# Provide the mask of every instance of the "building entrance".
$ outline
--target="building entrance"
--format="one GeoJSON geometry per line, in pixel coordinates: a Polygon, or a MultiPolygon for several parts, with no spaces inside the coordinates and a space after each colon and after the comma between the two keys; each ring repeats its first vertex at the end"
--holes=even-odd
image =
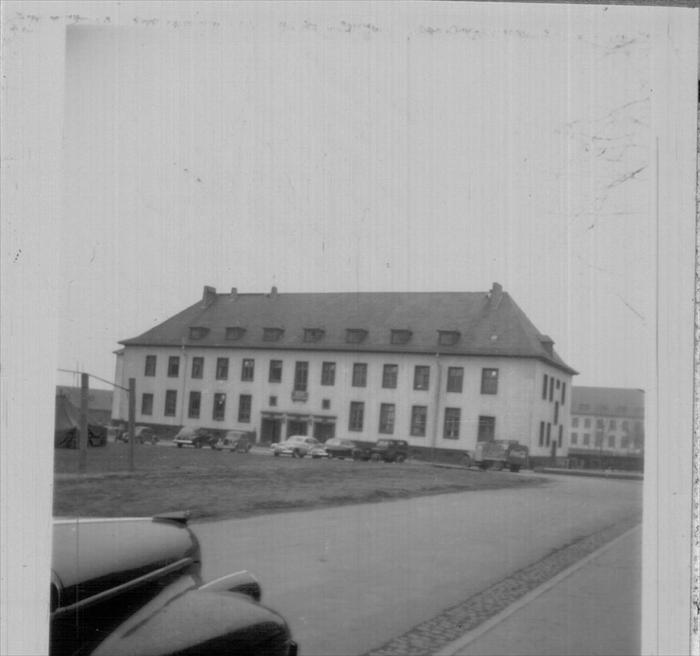
{"type": "Polygon", "coordinates": [[[273,443],[281,441],[282,427],[282,422],[281,418],[267,418],[263,417],[261,424],[261,441],[267,443],[273,443]]]}
{"type": "Polygon", "coordinates": [[[292,419],[291,418],[287,420],[287,437],[294,435],[308,435],[308,421],[304,420],[292,419]]]}

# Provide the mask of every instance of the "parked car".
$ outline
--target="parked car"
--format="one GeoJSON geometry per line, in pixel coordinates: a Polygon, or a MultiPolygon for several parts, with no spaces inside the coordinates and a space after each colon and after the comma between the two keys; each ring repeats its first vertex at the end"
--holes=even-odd
{"type": "Polygon", "coordinates": [[[388,462],[395,462],[399,463],[405,461],[408,455],[408,444],[405,440],[393,439],[380,439],[374,446],[357,449],[354,454],[355,460],[369,460],[377,462],[381,461],[388,462]]]}
{"type": "Polygon", "coordinates": [[[254,442],[254,433],[249,431],[229,430],[224,437],[218,439],[213,448],[217,450],[227,450],[231,452],[248,453],[254,442]]]}
{"type": "MultiPolygon", "coordinates": [[[[134,435],[135,443],[139,443],[141,444],[148,443],[155,444],[160,440],[153,429],[147,426],[138,425],[134,427],[134,435]]],[[[128,443],[129,439],[128,427],[116,435],[116,440],[128,443]]]]}
{"type": "Polygon", "coordinates": [[[58,519],[54,521],[50,600],[50,656],[173,656],[177,654],[205,654],[212,656],[235,654],[273,654],[281,656],[296,656],[297,648],[286,622],[280,615],[260,603],[261,589],[256,578],[244,570],[203,585],[200,575],[201,563],[199,542],[187,524],[187,513],[171,513],[151,518],[96,518],[58,519]]]}
{"type": "Polygon", "coordinates": [[[217,437],[207,429],[202,428],[182,427],[172,442],[179,448],[186,446],[191,446],[195,448],[200,448],[207,446],[214,448],[217,441],[217,437]]]}
{"type": "Polygon", "coordinates": [[[329,459],[336,458],[342,459],[347,458],[352,458],[354,451],[358,448],[355,442],[347,439],[339,438],[332,438],[325,442],[324,447],[327,453],[329,459]]]}
{"type": "Polygon", "coordinates": [[[321,443],[316,439],[312,437],[303,435],[292,435],[283,441],[272,445],[273,456],[287,455],[302,458],[307,455],[316,458],[324,457],[326,454],[321,443]]]}

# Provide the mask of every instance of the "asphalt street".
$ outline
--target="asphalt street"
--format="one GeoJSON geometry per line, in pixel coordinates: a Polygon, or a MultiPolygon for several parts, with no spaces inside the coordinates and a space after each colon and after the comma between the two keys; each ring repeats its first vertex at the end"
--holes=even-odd
{"type": "Polygon", "coordinates": [[[247,569],[259,577],[263,587],[263,601],[286,616],[303,655],[346,655],[366,653],[492,585],[519,569],[537,562],[555,550],[641,511],[642,482],[547,475],[547,485],[536,488],[457,493],[390,502],[265,515],[253,518],[193,524],[202,544],[205,579],[209,580],[240,569],[247,569]]]}

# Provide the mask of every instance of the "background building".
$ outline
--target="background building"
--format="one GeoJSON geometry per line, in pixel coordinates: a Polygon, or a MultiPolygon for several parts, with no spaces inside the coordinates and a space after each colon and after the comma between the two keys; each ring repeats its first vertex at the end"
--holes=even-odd
{"type": "MultiPolygon", "coordinates": [[[[116,382],[127,387],[130,377],[136,382],[136,420],[173,431],[183,425],[256,430],[259,442],[272,443],[293,434],[311,434],[322,440],[338,435],[369,442],[386,435],[407,439],[412,447],[451,451],[471,450],[479,440],[514,439],[529,446],[534,457],[565,455],[572,377],[576,372],[556,354],[551,338],[539,332],[507,293],[495,282],[490,292],[279,294],[274,286],[269,294],[218,293],[206,286],[201,300],[140,336],[122,341],[123,348],[116,352],[116,382]]],[[[127,418],[126,395],[115,391],[113,418],[127,418]]]]}
{"type": "Polygon", "coordinates": [[[643,470],[644,456],[644,391],[637,389],[575,386],[572,391],[571,426],[569,456],[579,464],[587,467],[643,470]]]}

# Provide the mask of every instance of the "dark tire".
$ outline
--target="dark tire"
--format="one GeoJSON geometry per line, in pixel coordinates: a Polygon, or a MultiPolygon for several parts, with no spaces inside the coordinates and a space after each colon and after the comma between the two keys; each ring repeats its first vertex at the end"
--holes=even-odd
{"type": "Polygon", "coordinates": [[[306,454],[301,451],[298,451],[297,453],[297,457],[299,458],[303,458],[306,454]]]}
{"type": "Polygon", "coordinates": [[[499,461],[494,463],[493,464],[492,468],[496,471],[500,471],[504,469],[504,463],[499,461]]]}
{"type": "Polygon", "coordinates": [[[520,469],[520,465],[515,464],[511,464],[509,467],[510,471],[514,473],[518,473],[520,469]]]}
{"type": "Polygon", "coordinates": [[[202,448],[202,443],[200,442],[196,442],[195,444],[194,442],[194,447],[198,449],[202,448]]]}
{"type": "Polygon", "coordinates": [[[178,442],[177,447],[178,448],[182,448],[182,444],[179,444],[178,442]]]}
{"type": "Polygon", "coordinates": [[[464,454],[462,458],[462,465],[467,468],[471,467],[473,463],[472,460],[471,456],[468,454],[464,454]]]}
{"type": "Polygon", "coordinates": [[[406,457],[404,454],[398,454],[395,459],[395,462],[398,463],[402,463],[405,461],[406,457]]]}
{"type": "Polygon", "coordinates": [[[373,462],[380,462],[382,459],[381,455],[377,453],[373,453],[372,455],[371,453],[370,460],[373,462]]]}
{"type": "Polygon", "coordinates": [[[276,451],[274,451],[273,454],[274,457],[278,457],[281,455],[276,451]]]}

